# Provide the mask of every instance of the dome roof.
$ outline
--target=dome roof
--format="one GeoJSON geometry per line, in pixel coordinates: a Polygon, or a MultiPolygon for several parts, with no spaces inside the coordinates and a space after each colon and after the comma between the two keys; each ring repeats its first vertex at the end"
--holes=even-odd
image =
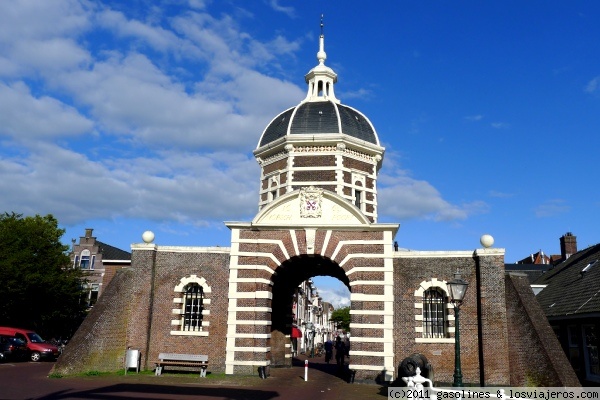
{"type": "Polygon", "coordinates": [[[322,31],[319,40],[319,50],[317,54],[318,65],[310,70],[305,77],[308,88],[307,96],[300,104],[283,112],[273,119],[264,131],[258,143],[258,149],[288,135],[306,135],[343,134],[379,146],[379,140],[373,126],[366,116],[355,109],[342,104],[335,96],[334,86],[337,81],[337,74],[330,68],[325,65],[326,55],[324,48],[324,36],[322,31]]]}
{"type": "Polygon", "coordinates": [[[331,100],[311,101],[304,102],[283,112],[273,119],[264,131],[257,146],[260,148],[288,135],[344,134],[379,146],[379,141],[374,128],[366,116],[360,112],[348,106],[337,103],[331,100]]]}

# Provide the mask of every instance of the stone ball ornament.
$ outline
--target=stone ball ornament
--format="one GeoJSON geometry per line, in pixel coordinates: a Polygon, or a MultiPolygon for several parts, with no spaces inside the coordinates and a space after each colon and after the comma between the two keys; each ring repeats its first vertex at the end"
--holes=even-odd
{"type": "Polygon", "coordinates": [[[494,243],[494,239],[491,235],[487,234],[485,234],[481,236],[480,241],[481,245],[485,248],[490,248],[494,243]]]}
{"type": "Polygon", "coordinates": [[[142,238],[145,243],[152,243],[155,238],[155,236],[153,232],[151,231],[146,231],[142,234],[142,238]]]}

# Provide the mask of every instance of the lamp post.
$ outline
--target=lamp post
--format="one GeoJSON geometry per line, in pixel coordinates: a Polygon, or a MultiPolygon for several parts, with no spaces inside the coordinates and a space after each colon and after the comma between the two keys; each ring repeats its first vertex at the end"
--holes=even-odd
{"type": "Polygon", "coordinates": [[[308,322],[306,325],[307,331],[308,332],[310,333],[309,340],[309,345],[311,349],[310,356],[312,359],[314,356],[314,328],[315,328],[313,323],[312,322],[308,322]]]}
{"type": "Polygon", "coordinates": [[[450,299],[454,307],[455,317],[455,367],[452,387],[463,387],[461,366],[460,353],[460,342],[459,319],[459,315],[460,307],[464,298],[468,285],[468,283],[462,279],[460,273],[456,272],[453,280],[447,283],[450,294],[450,299]]]}

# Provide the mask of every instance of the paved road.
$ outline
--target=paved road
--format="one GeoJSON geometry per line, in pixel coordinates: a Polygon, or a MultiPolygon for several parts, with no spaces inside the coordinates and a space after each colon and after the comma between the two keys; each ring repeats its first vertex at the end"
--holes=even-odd
{"type": "Polygon", "coordinates": [[[271,369],[271,376],[264,380],[253,376],[236,377],[228,376],[217,379],[213,377],[202,379],[188,375],[164,374],[160,377],[132,372],[125,376],[68,378],[52,379],[47,377],[53,363],[41,363],[23,362],[13,364],[0,362],[0,400],[56,400],[60,399],[69,400],[87,399],[108,400],[121,400],[134,398],[155,399],[191,399],[214,400],[247,399],[263,400],[278,399],[303,400],[336,399],[352,400],[365,399],[387,399],[387,389],[378,385],[356,384],[348,384],[336,374],[336,366],[322,363],[311,363],[312,368],[309,368],[308,381],[304,381],[304,367],[300,367],[271,369]]]}

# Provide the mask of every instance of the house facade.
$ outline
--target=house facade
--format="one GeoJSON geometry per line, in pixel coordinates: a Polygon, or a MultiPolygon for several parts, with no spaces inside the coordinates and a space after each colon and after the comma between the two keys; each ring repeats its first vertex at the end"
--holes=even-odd
{"type": "Polygon", "coordinates": [[[93,235],[93,229],[87,228],[83,236],[77,241],[73,238],[70,257],[73,268],[78,268],[82,270],[85,279],[86,297],[83,299],[89,307],[93,307],[96,303],[103,290],[112,279],[118,270],[131,266],[131,253],[117,248],[97,240],[93,235]]]}
{"type": "MultiPolygon", "coordinates": [[[[589,386],[598,386],[600,382],[600,364],[599,357],[600,337],[600,243],[578,251],[573,247],[564,260],[551,268],[533,282],[540,290],[536,297],[547,317],[560,343],[574,370],[582,383],[589,386]]],[[[575,243],[575,237],[571,234],[568,239],[575,243]]],[[[560,242],[563,249],[563,237],[560,242]]]]}
{"type": "MultiPolygon", "coordinates": [[[[225,222],[231,232],[231,247],[201,247],[163,246],[154,242],[154,234],[144,235],[144,243],[132,244],[131,267],[117,274],[55,366],[54,371],[64,373],[89,370],[112,370],[120,368],[125,348],[140,349],[143,368],[151,369],[160,352],[208,354],[212,371],[230,374],[256,374],[258,367],[291,367],[294,355],[293,334],[301,317],[293,303],[298,286],[315,276],[337,277],[351,291],[351,346],[349,367],[358,381],[392,381],[398,377],[398,365],[405,358],[419,352],[434,366],[436,382],[447,383],[453,381],[456,322],[447,284],[457,272],[470,284],[461,309],[460,332],[463,382],[478,385],[524,385],[534,377],[548,386],[577,386],[577,380],[565,357],[550,360],[546,354],[560,352],[558,343],[527,285],[517,276],[508,276],[504,268],[504,250],[488,246],[460,251],[418,251],[401,249],[393,243],[400,224],[378,223],[377,182],[385,153],[373,124],[362,112],[341,103],[334,93],[338,75],[325,64],[324,35],[320,36],[317,66],[306,74],[307,95],[301,102],[277,115],[261,134],[254,154],[260,166],[258,212],[252,221],[225,222]],[[537,364],[531,364],[515,349],[516,345],[540,354],[537,364]],[[88,335],[94,329],[114,339],[109,342],[88,335]]],[[[312,302],[301,305],[310,312],[316,311],[312,302]]]]}

